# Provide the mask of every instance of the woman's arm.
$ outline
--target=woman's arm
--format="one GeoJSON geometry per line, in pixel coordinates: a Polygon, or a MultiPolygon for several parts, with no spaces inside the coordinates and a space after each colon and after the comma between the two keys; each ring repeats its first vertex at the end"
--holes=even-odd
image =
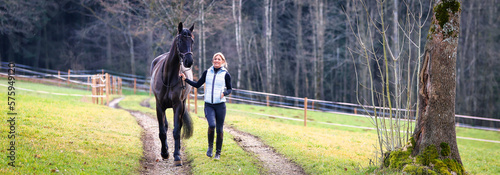
{"type": "Polygon", "coordinates": [[[227,90],[224,92],[223,93],[224,96],[226,96],[230,94],[231,94],[232,90],[231,79],[231,77],[228,71],[225,76],[225,82],[227,90]]]}
{"type": "Polygon", "coordinates": [[[195,81],[190,80],[186,78],[185,79],[185,75],[181,73],[183,75],[181,75],[184,80],[190,85],[196,88],[198,88],[202,86],[205,82],[207,71],[205,70],[200,78],[197,82],[195,81]]]}

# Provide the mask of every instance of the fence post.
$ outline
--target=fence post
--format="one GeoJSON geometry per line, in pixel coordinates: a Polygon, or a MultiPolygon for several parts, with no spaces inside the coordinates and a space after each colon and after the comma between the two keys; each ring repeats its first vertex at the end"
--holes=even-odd
{"type": "Polygon", "coordinates": [[[354,114],[357,114],[357,108],[354,108],[354,114]]]}
{"type": "Polygon", "coordinates": [[[97,74],[95,75],[96,87],[96,97],[97,95],[96,100],[96,104],[99,104],[100,88],[99,86],[100,86],[99,78],[99,74],[97,74]]]}
{"type": "Polygon", "coordinates": [[[114,75],[112,79],[113,83],[113,94],[117,95],[117,83],[116,79],[117,79],[114,75]]]}
{"type": "Polygon", "coordinates": [[[113,80],[113,94],[117,95],[115,94],[117,94],[117,90],[118,86],[117,85],[117,80],[116,82],[117,78],[113,76],[112,80],[113,78],[112,82],[113,80]]]}
{"type": "MultiPolygon", "coordinates": [[[[61,78],[60,77],[60,71],[58,69],[58,78],[61,78]]],[[[60,86],[60,84],[61,80],[59,79],[58,80],[58,86],[60,86]]]]}
{"type": "Polygon", "coordinates": [[[119,83],[120,95],[123,95],[122,82],[122,78],[119,78],[119,83]]]}
{"type": "Polygon", "coordinates": [[[136,78],[134,78],[134,94],[136,94],[136,78]]]}
{"type": "Polygon", "coordinates": [[[305,97],[304,100],[304,126],[307,126],[307,97],[305,97]]]}
{"type": "Polygon", "coordinates": [[[91,86],[92,92],[92,101],[94,105],[95,103],[95,93],[96,95],[95,90],[95,77],[93,74],[91,79],[92,83],[92,88],[91,86]]]}
{"type": "Polygon", "coordinates": [[[270,96],[266,95],[266,102],[268,108],[269,106],[269,97],[270,96]]]}
{"type": "Polygon", "coordinates": [[[87,91],[89,91],[90,77],[87,77],[87,91]]]}
{"type": "Polygon", "coordinates": [[[67,85],[69,85],[70,81],[70,69],[68,69],[68,74],[67,81],[67,85]]]}
{"type": "Polygon", "coordinates": [[[197,98],[198,94],[197,96],[198,92],[197,94],[197,88],[194,88],[195,100],[194,98],[195,108],[195,114],[197,114],[197,103],[198,105],[197,101],[197,98]]]}
{"type": "Polygon", "coordinates": [[[311,109],[314,110],[314,101],[312,101],[311,109]]]}
{"type": "Polygon", "coordinates": [[[97,94],[96,100],[96,104],[99,104],[100,99],[99,98],[100,94],[101,96],[100,87],[100,83],[99,76],[101,75],[97,74],[96,77],[96,81],[95,79],[96,83],[96,96],[97,94]]]}
{"type": "Polygon", "coordinates": [[[120,85],[119,79],[120,79],[118,76],[116,79],[115,77],[116,84],[115,91],[116,89],[116,94],[121,95],[119,91],[121,86],[120,85]]]}
{"type": "Polygon", "coordinates": [[[123,86],[122,83],[123,85],[122,79],[123,78],[119,78],[119,83],[120,95],[123,95],[123,86]]]}
{"type": "MultiPolygon", "coordinates": [[[[101,86],[103,85],[101,85],[100,89],[101,99],[101,105],[104,105],[104,96],[103,98],[104,94],[104,87],[101,86]]],[[[103,82],[102,78],[104,78],[104,75],[103,74],[99,75],[102,76],[100,78],[101,84],[103,84],[105,87],[105,83],[104,85],[105,82],[103,82]]]]}
{"type": "Polygon", "coordinates": [[[109,101],[110,87],[110,80],[109,75],[107,72],[105,75],[106,77],[105,79],[106,83],[105,81],[106,89],[106,105],[109,105],[109,101]]]}

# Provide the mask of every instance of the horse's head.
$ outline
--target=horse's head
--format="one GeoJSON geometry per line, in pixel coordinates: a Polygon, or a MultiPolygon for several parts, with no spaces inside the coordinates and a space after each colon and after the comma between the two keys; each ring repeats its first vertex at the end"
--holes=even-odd
{"type": "Polygon", "coordinates": [[[184,30],[183,25],[181,21],[178,26],[177,45],[177,49],[181,58],[182,63],[185,67],[190,68],[193,64],[192,48],[194,41],[194,36],[192,33],[194,29],[194,23],[189,29],[185,29],[184,30]]]}

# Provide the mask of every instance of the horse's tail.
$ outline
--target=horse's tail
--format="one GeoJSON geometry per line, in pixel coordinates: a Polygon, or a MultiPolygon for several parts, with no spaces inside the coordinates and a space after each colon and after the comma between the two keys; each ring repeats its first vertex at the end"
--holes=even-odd
{"type": "Polygon", "coordinates": [[[182,115],[183,128],[182,126],[183,130],[182,137],[185,139],[189,139],[193,134],[193,122],[191,117],[186,109],[185,109],[183,117],[182,115]]]}

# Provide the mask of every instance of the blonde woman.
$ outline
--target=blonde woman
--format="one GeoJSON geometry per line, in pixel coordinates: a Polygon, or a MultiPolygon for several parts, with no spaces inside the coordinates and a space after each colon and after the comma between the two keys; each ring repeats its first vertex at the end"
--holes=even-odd
{"type": "Polygon", "coordinates": [[[205,94],[204,98],[205,104],[205,116],[207,120],[208,124],[208,149],[206,155],[212,158],[214,135],[214,131],[216,128],[217,134],[215,160],[219,160],[223,141],[223,126],[225,118],[226,113],[225,96],[229,95],[232,90],[231,81],[231,77],[227,69],[227,64],[224,55],[220,52],[214,54],[212,61],[213,66],[208,69],[204,71],[198,82],[187,79],[183,73],[179,73],[182,79],[192,86],[197,88],[201,87],[206,82],[205,94]],[[227,90],[223,91],[225,87],[227,90]]]}

